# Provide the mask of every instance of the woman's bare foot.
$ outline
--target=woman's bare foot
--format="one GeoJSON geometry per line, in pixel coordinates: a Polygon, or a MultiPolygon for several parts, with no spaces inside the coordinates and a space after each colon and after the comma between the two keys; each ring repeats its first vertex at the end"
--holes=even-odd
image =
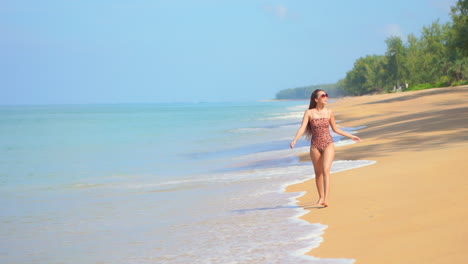
{"type": "Polygon", "coordinates": [[[316,205],[322,205],[323,203],[323,199],[319,199],[316,203],[316,205]]]}
{"type": "Polygon", "coordinates": [[[325,207],[328,207],[328,202],[323,202],[319,204],[322,205],[325,207]]]}

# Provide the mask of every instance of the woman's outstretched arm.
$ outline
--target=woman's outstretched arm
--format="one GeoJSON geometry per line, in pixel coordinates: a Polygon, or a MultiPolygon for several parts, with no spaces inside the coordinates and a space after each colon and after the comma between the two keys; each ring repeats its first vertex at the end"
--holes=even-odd
{"type": "Polygon", "coordinates": [[[334,113],[330,108],[330,124],[332,128],[333,131],[337,134],[348,137],[352,139],[357,142],[361,141],[361,139],[360,138],[356,136],[346,132],[342,130],[337,127],[335,119],[334,113]]]}
{"type": "Polygon", "coordinates": [[[298,139],[301,138],[305,131],[307,127],[309,120],[309,112],[307,109],[304,114],[301,126],[298,131],[294,139],[291,143],[290,145],[291,149],[293,149],[298,139]]]}

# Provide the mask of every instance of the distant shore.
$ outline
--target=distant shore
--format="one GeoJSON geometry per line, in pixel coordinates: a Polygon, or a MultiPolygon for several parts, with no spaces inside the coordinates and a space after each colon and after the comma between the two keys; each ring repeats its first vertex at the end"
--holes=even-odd
{"type": "MultiPolygon", "coordinates": [[[[337,120],[342,120],[341,126],[366,126],[356,134],[364,140],[360,143],[337,148],[335,160],[376,160],[376,164],[331,175],[330,207],[318,210],[312,206],[317,199],[314,179],[288,187],[289,192],[307,192],[299,200],[299,205],[310,211],[301,218],[313,223],[319,223],[330,226],[325,231],[323,244],[307,254],[322,258],[340,258],[355,259],[357,263],[464,263],[468,258],[468,253],[465,249],[468,244],[468,212],[466,208],[468,179],[467,175],[468,167],[466,160],[468,149],[468,86],[407,92],[342,98],[328,106],[335,111],[337,120]]],[[[300,156],[302,161],[311,162],[307,152],[300,156]]]]}
{"type": "Polygon", "coordinates": [[[309,99],[266,99],[264,100],[257,100],[260,102],[267,102],[282,101],[309,101],[309,99]]]}

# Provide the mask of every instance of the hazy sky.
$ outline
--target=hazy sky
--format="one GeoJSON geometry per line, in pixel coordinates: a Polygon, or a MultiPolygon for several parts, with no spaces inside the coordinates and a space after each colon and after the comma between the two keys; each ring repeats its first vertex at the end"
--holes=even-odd
{"type": "Polygon", "coordinates": [[[279,90],[315,84],[333,83],[345,77],[357,58],[367,55],[385,53],[385,39],[392,35],[406,37],[410,32],[419,36],[423,26],[427,26],[437,19],[444,23],[450,20],[449,11],[455,0],[323,1],[313,0],[276,1],[260,0],[188,0],[184,1],[170,0],[0,0],[0,104],[38,104],[103,103],[228,101],[272,99],[279,90]]]}

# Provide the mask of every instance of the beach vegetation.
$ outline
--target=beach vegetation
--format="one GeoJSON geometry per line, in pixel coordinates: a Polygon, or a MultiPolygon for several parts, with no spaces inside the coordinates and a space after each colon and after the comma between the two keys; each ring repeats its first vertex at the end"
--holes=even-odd
{"type": "MultiPolygon", "coordinates": [[[[355,63],[353,68],[346,75],[343,82],[343,90],[350,95],[360,95],[378,92],[390,92],[410,90],[417,90],[466,84],[468,80],[468,0],[459,0],[451,10],[452,22],[442,24],[437,20],[430,25],[423,27],[419,38],[413,34],[409,34],[405,43],[399,36],[392,36],[386,40],[387,50],[378,63],[370,60],[368,56],[358,59],[355,63]],[[375,73],[371,78],[371,73],[375,73]]],[[[378,54],[374,55],[373,58],[379,58],[378,54]]]]}
{"type": "Polygon", "coordinates": [[[337,97],[330,91],[331,87],[340,95],[359,95],[389,92],[408,91],[468,84],[468,0],[459,0],[451,9],[451,15],[452,21],[442,24],[437,20],[428,26],[422,28],[419,39],[415,34],[408,34],[405,42],[398,36],[392,36],[385,40],[387,47],[385,54],[381,55],[368,55],[357,59],[352,69],[346,73],[346,77],[336,83],[323,86],[317,85],[280,91],[277,95],[278,99],[307,99],[314,89],[323,89],[333,96],[337,97]]]}
{"type": "Polygon", "coordinates": [[[468,56],[468,0],[459,0],[451,9],[451,15],[453,23],[452,29],[454,34],[452,44],[454,49],[458,49],[462,52],[464,56],[468,56]]]}
{"type": "Polygon", "coordinates": [[[468,80],[464,80],[460,81],[457,81],[453,83],[452,82],[452,86],[457,86],[468,85],[468,80]]]}
{"type": "Polygon", "coordinates": [[[342,80],[343,85],[345,91],[347,95],[359,95],[380,92],[384,89],[385,80],[389,78],[388,73],[384,70],[388,59],[384,56],[376,55],[370,55],[359,59],[355,62],[353,70],[348,73],[346,78],[342,80]]]}
{"type": "Polygon", "coordinates": [[[435,21],[429,26],[423,27],[420,38],[410,33],[405,44],[400,37],[395,36],[391,37],[386,40],[387,50],[378,64],[374,63],[368,59],[370,57],[359,58],[356,62],[352,70],[347,73],[344,82],[344,89],[347,94],[354,95],[358,95],[367,94],[375,92],[388,92],[425,89],[439,87],[444,87],[452,85],[457,82],[468,80],[468,58],[462,54],[461,50],[454,46],[452,42],[454,34],[450,23],[440,24],[439,21],[435,21]],[[369,73],[373,72],[378,73],[373,76],[375,78],[369,78],[369,73]]]}
{"type": "Polygon", "coordinates": [[[422,84],[414,85],[408,88],[407,91],[414,91],[428,89],[435,88],[434,85],[433,85],[429,83],[426,83],[422,84]]]}

